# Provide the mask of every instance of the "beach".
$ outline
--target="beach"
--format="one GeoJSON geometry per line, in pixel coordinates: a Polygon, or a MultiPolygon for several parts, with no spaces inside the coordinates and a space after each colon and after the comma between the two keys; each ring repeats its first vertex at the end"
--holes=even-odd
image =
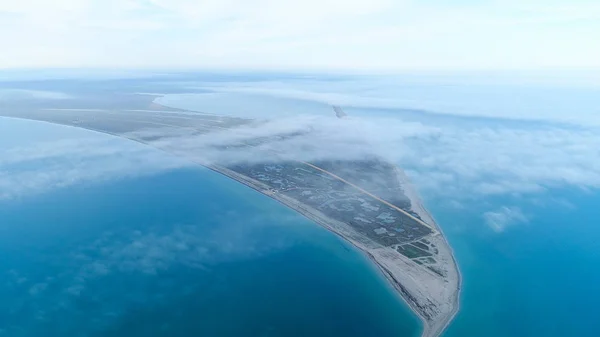
{"type": "MultiPolygon", "coordinates": [[[[448,268],[455,273],[450,272],[445,281],[441,281],[438,277],[424,268],[420,268],[417,264],[390,248],[377,245],[345,223],[332,219],[315,209],[302,204],[295,200],[277,192],[260,182],[223,167],[206,163],[201,164],[206,167],[237,181],[270,197],[310,219],[351,244],[358,249],[373,262],[397,293],[411,308],[423,322],[423,328],[422,337],[433,337],[440,336],[448,326],[459,310],[459,297],[461,281],[461,276],[449,246],[440,231],[432,238],[440,249],[439,257],[446,263],[450,264],[455,268],[448,268]]],[[[423,206],[420,199],[403,174],[399,174],[400,181],[407,195],[415,206],[414,211],[424,219],[433,219],[423,206]]],[[[429,222],[434,225],[439,229],[435,222],[429,222]]]]}

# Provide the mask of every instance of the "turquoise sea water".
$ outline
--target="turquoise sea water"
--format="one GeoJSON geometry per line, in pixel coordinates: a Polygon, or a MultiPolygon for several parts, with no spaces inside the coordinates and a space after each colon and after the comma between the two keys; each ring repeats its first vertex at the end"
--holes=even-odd
{"type": "MultiPolygon", "coordinates": [[[[494,232],[481,223],[477,208],[469,210],[454,210],[432,206],[432,210],[444,227],[460,264],[464,283],[460,313],[445,335],[449,337],[478,336],[502,337],[507,336],[543,336],[548,337],[571,336],[597,336],[600,332],[600,312],[597,306],[600,301],[598,286],[600,282],[600,229],[597,224],[600,217],[600,194],[563,189],[550,191],[547,200],[558,195],[568,199],[572,204],[567,207],[554,205],[550,206],[527,207],[531,221],[500,233],[494,232]]],[[[498,204],[503,204],[505,200],[495,200],[498,204]]]]}
{"type": "MultiPolygon", "coordinates": [[[[157,175],[81,184],[0,202],[0,269],[6,273],[0,284],[0,336],[182,336],[193,335],[218,336],[418,336],[421,325],[364,257],[339,239],[272,200],[212,172],[200,169],[180,169],[157,175]]],[[[598,226],[600,197],[597,192],[553,187],[535,195],[535,201],[524,197],[484,198],[458,209],[425,192],[425,202],[442,226],[456,254],[464,280],[460,311],[445,337],[562,336],[598,336],[600,330],[598,309],[600,276],[600,230],[598,226]],[[481,214],[508,205],[519,206],[530,220],[498,233],[486,226],[481,214]],[[565,204],[556,203],[556,198],[569,202],[565,204]]],[[[188,108],[212,112],[241,111],[242,116],[271,117],[281,112],[331,114],[326,104],[299,103],[295,100],[257,98],[251,101],[251,109],[243,110],[245,99],[235,100],[235,94],[226,94],[228,105],[221,106],[220,100],[193,101],[188,108]]],[[[490,120],[482,118],[457,119],[453,117],[426,115],[426,121],[441,125],[458,124],[474,128],[490,126],[490,120]]],[[[394,110],[346,109],[354,115],[373,116],[374,112],[388,118],[394,110]]],[[[403,113],[404,120],[423,121],[423,113],[403,113]]],[[[58,137],[62,132],[47,132],[48,137],[58,137]]],[[[522,123],[513,121],[509,125],[523,129],[522,123]]]]}
{"type": "Polygon", "coordinates": [[[150,176],[82,184],[0,202],[0,268],[2,275],[0,286],[0,336],[311,336],[418,336],[421,324],[366,259],[337,237],[263,195],[213,172],[202,168],[184,168],[150,176]]]}

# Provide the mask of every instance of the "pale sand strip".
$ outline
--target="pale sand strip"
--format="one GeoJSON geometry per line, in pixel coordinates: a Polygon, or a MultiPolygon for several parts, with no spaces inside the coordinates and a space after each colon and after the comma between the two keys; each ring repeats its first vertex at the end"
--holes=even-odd
{"type": "MultiPolygon", "coordinates": [[[[250,187],[280,202],[308,218],[347,241],[364,253],[375,264],[401,297],[423,321],[423,330],[422,337],[437,337],[444,331],[458,310],[458,290],[456,286],[459,282],[458,271],[454,275],[451,269],[447,282],[442,282],[430,272],[390,248],[380,246],[369,240],[349,226],[326,216],[317,210],[279,193],[260,182],[225,168],[204,163],[203,165],[250,187]],[[441,297],[442,301],[431,301],[439,297],[441,297]],[[435,315],[435,317],[429,317],[425,315],[435,315]]],[[[440,257],[449,262],[454,262],[453,256],[441,234],[433,235],[440,250],[440,257]]]]}
{"type": "Polygon", "coordinates": [[[421,199],[414,186],[410,181],[405,172],[401,168],[396,167],[397,176],[403,190],[404,194],[408,197],[411,202],[411,208],[425,221],[431,224],[437,228],[444,243],[445,248],[449,251],[447,254],[451,257],[453,268],[455,271],[455,279],[448,282],[454,281],[456,284],[456,292],[453,303],[453,309],[445,320],[439,322],[435,327],[431,327],[432,331],[428,334],[424,331],[422,336],[440,336],[448,327],[460,310],[460,294],[462,290],[462,274],[454,256],[454,253],[450,245],[444,235],[442,230],[428,210],[424,207],[421,199]]]}

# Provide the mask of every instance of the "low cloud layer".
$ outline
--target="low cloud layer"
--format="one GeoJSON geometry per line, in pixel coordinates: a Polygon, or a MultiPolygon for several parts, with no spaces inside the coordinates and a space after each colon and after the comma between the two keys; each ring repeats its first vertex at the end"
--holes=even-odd
{"type": "Polygon", "coordinates": [[[412,175],[422,188],[444,196],[485,196],[510,194],[514,195],[538,193],[550,188],[559,187],[600,188],[600,135],[597,130],[589,129],[533,128],[523,128],[493,127],[495,128],[453,129],[442,130],[438,136],[428,139],[420,138],[412,142],[413,146],[408,156],[402,157],[403,162],[410,166],[412,175]]]}
{"type": "Polygon", "coordinates": [[[63,188],[79,184],[98,183],[112,180],[153,174],[190,165],[191,163],[161,153],[141,145],[106,136],[92,136],[85,138],[71,138],[40,142],[32,142],[27,145],[0,148],[0,200],[9,200],[46,192],[59,188],[63,188]]]}
{"type": "Polygon", "coordinates": [[[380,156],[403,167],[419,188],[430,197],[460,200],[475,200],[482,197],[507,195],[516,196],[535,195],[550,189],[567,187],[588,188],[600,188],[600,134],[597,129],[549,126],[517,125],[503,123],[471,126],[460,124],[432,125],[395,118],[367,118],[355,117],[341,120],[333,118],[313,116],[297,116],[265,122],[255,123],[232,130],[200,135],[176,135],[167,130],[161,137],[161,129],[147,130],[131,137],[152,135],[159,138],[149,142],[155,146],[205,161],[227,165],[243,162],[290,159],[309,161],[332,159],[344,160],[361,159],[374,155],[380,156]],[[253,143],[251,148],[239,144],[253,143]]]}
{"type": "MultiPolygon", "coordinates": [[[[214,163],[225,165],[247,162],[286,160],[315,161],[329,159],[363,159],[375,154],[402,167],[427,199],[459,206],[493,197],[508,196],[532,201],[550,191],[561,188],[600,189],[600,129],[592,120],[586,125],[585,118],[574,124],[561,123],[559,118],[542,123],[520,120],[494,119],[483,116],[468,118],[452,115],[442,117],[419,113],[403,114],[385,113],[374,115],[355,113],[344,119],[335,118],[330,108],[323,103],[324,113],[319,115],[294,110],[294,114],[286,114],[287,105],[270,106],[267,101],[256,101],[256,106],[274,113],[282,112],[283,117],[257,120],[230,130],[216,130],[206,133],[188,128],[159,128],[139,130],[124,136],[144,141],[155,147],[191,160],[185,161],[166,156],[142,146],[109,137],[71,138],[0,149],[0,199],[11,199],[73,185],[150,174],[197,163],[214,163]]],[[[240,102],[236,109],[243,111],[245,102],[240,102]]],[[[303,107],[300,103],[297,108],[311,110],[312,106],[303,107]]],[[[313,98],[327,100],[332,97],[313,98]]],[[[311,90],[321,88],[322,83],[311,90]]],[[[379,93],[377,85],[373,90],[379,93]]]]}
{"type": "MultiPolygon", "coordinates": [[[[550,194],[563,189],[600,190],[600,117],[597,72],[547,71],[543,72],[488,72],[432,74],[406,74],[398,76],[340,76],[325,80],[313,77],[189,83],[190,88],[199,89],[208,93],[163,96],[159,101],[177,107],[227,113],[236,112],[242,117],[265,118],[281,118],[282,129],[275,122],[256,127],[255,133],[263,137],[280,132],[291,133],[291,125],[305,132],[303,136],[293,137],[268,146],[279,148],[281,153],[290,154],[309,161],[325,158],[350,159],[376,154],[397,164],[405,170],[418,188],[431,202],[464,209],[478,203],[490,214],[497,214],[497,199],[509,197],[508,204],[574,208],[569,201],[550,194]],[[331,118],[331,104],[343,106],[350,117],[342,121],[331,118]]],[[[241,151],[232,158],[257,158],[241,151]]],[[[492,228],[505,228],[504,222],[496,219],[492,228]]]]}

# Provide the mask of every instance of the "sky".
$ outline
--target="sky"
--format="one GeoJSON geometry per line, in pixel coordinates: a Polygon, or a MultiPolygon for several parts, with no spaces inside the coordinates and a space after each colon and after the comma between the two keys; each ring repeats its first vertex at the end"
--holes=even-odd
{"type": "Polygon", "coordinates": [[[600,2],[592,0],[501,0],[416,1],[412,0],[194,0],[0,0],[0,68],[154,68],[283,69],[332,69],[362,71],[421,69],[448,70],[497,69],[600,68],[600,2]]]}

